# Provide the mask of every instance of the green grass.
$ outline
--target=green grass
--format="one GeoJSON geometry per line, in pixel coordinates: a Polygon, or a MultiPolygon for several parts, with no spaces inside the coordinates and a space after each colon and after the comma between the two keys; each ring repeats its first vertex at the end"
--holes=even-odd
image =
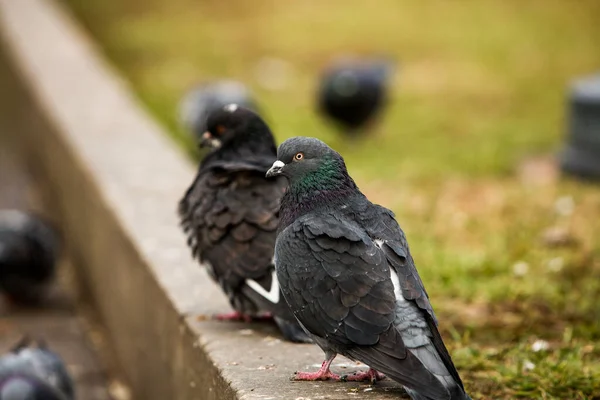
{"type": "Polygon", "coordinates": [[[305,1],[240,0],[65,0],[99,41],[107,55],[132,83],[140,98],[184,147],[194,148],[175,120],[177,100],[193,83],[215,77],[234,77],[248,83],[257,93],[278,140],[297,135],[318,136],[344,154],[352,174],[371,199],[394,210],[406,232],[453,356],[474,398],[588,399],[600,398],[600,244],[600,188],[558,177],[552,160],[564,134],[567,85],[572,78],[592,72],[600,66],[600,3],[593,1],[447,1],[355,0],[305,1]],[[317,73],[327,61],[340,52],[392,55],[401,65],[394,82],[394,101],[375,132],[367,140],[345,141],[314,113],[313,98],[317,73]],[[264,57],[277,57],[289,63],[287,85],[279,90],[262,88],[256,74],[257,62],[264,57]],[[540,238],[550,229],[560,229],[573,243],[569,246],[551,247],[540,238]],[[534,352],[530,345],[539,338],[550,342],[549,350],[534,352]],[[572,212],[561,211],[560,204],[572,202],[572,212]]]}

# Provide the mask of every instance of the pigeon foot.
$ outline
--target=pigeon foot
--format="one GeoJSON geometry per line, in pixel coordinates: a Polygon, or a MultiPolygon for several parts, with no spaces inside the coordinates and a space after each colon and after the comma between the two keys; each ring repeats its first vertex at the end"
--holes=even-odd
{"type": "Polygon", "coordinates": [[[296,372],[292,380],[297,381],[322,381],[326,380],[341,381],[341,377],[339,375],[335,374],[330,371],[330,366],[332,362],[335,357],[335,355],[322,362],[321,368],[316,372],[311,373],[307,372],[296,372]]]}
{"type": "Polygon", "coordinates": [[[312,373],[306,372],[296,372],[292,380],[297,381],[322,381],[327,380],[340,381],[342,380],[340,376],[331,372],[330,370],[324,371],[320,370],[312,373]]]}
{"type": "Polygon", "coordinates": [[[366,372],[358,372],[348,375],[341,376],[341,380],[349,382],[352,381],[359,382],[363,381],[367,381],[373,384],[377,381],[385,379],[386,377],[385,375],[371,368],[366,372]]]}
{"type": "Polygon", "coordinates": [[[235,311],[234,312],[219,314],[214,315],[214,318],[220,321],[241,321],[246,322],[248,323],[252,321],[252,317],[249,316],[245,314],[235,311]]]}

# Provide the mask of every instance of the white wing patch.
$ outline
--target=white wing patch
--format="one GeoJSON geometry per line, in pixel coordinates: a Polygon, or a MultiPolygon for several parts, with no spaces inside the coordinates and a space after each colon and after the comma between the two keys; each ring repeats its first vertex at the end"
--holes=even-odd
{"type": "Polygon", "coordinates": [[[229,104],[224,107],[224,110],[229,112],[232,113],[236,111],[239,107],[237,104],[233,103],[231,104],[229,104]]]}
{"type": "Polygon", "coordinates": [[[260,284],[255,281],[251,279],[247,279],[246,282],[247,285],[256,292],[271,302],[275,304],[279,303],[280,297],[280,289],[275,269],[272,272],[272,281],[270,290],[267,292],[260,284]]]}
{"type": "MultiPolygon", "coordinates": [[[[402,294],[399,278],[397,274],[391,266],[390,267],[390,275],[391,279],[394,289],[394,293],[396,300],[402,302],[406,301],[402,294]]],[[[381,249],[383,244],[384,244],[384,241],[380,239],[375,239],[374,242],[375,243],[377,247],[381,249]]]]}
{"type": "Polygon", "coordinates": [[[391,268],[390,269],[390,274],[394,290],[395,297],[397,302],[402,302],[406,301],[402,294],[401,289],[399,278],[396,272],[391,268]]]}

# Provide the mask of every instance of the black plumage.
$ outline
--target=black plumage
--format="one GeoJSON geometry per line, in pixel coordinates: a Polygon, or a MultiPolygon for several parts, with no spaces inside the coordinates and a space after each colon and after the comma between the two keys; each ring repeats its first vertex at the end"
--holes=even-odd
{"type": "Polygon", "coordinates": [[[368,364],[372,370],[357,376],[373,380],[377,378],[376,370],[402,384],[413,399],[467,399],[462,382],[438,331],[436,319],[427,294],[415,267],[405,236],[390,210],[371,203],[360,191],[348,173],[342,157],[318,139],[297,137],[287,140],[278,148],[278,159],[266,176],[285,175],[289,181],[289,187],[282,201],[281,218],[275,251],[277,274],[284,297],[300,322],[326,354],[326,360],[318,373],[297,373],[299,380],[340,379],[328,370],[337,353],[368,364]]]}
{"type": "Polygon", "coordinates": [[[179,216],[194,256],[207,266],[207,270],[214,280],[220,284],[236,313],[220,319],[240,318],[248,319],[266,314],[272,315],[283,334],[288,340],[304,342],[310,340],[297,322],[280,294],[272,260],[279,216],[279,207],[286,185],[284,180],[267,180],[264,175],[275,159],[276,150],[273,134],[260,116],[247,109],[231,103],[209,116],[207,132],[202,135],[202,145],[213,147],[211,152],[201,162],[197,176],[179,204],[179,216]]]}
{"type": "Polygon", "coordinates": [[[392,71],[391,63],[379,60],[363,60],[350,59],[337,62],[323,72],[317,94],[318,110],[322,115],[339,125],[342,130],[350,134],[357,133],[371,122],[384,108],[387,102],[389,94],[388,81],[392,71]]]}
{"type": "Polygon", "coordinates": [[[60,237],[56,228],[46,220],[37,214],[16,210],[1,210],[0,215],[0,290],[12,301],[23,304],[33,304],[38,303],[44,299],[55,274],[56,263],[60,248],[60,237]]]}
{"type": "Polygon", "coordinates": [[[207,118],[214,112],[222,108],[228,104],[235,104],[247,108],[256,112],[260,111],[256,100],[249,89],[245,85],[240,82],[229,80],[222,80],[202,84],[188,92],[183,98],[179,107],[179,116],[181,124],[198,140],[207,129],[207,118]]]}
{"type": "Polygon", "coordinates": [[[0,400],[74,400],[74,390],[73,383],[62,360],[59,355],[53,352],[43,343],[35,343],[26,338],[21,341],[11,351],[0,358],[0,400]]]}

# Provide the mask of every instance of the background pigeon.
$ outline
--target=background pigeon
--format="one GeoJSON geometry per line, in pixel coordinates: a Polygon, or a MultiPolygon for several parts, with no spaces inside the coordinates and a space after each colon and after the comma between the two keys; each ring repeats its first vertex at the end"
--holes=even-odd
{"type": "Polygon", "coordinates": [[[341,60],[325,70],[322,76],[318,93],[318,111],[326,117],[334,121],[347,133],[355,134],[375,118],[385,105],[388,95],[388,81],[392,71],[392,66],[390,62],[378,60],[361,60],[350,59],[341,60]]]}
{"type": "Polygon", "coordinates": [[[0,288],[9,299],[17,303],[28,304],[37,303],[44,299],[55,272],[55,268],[60,246],[60,238],[56,229],[47,221],[35,214],[16,210],[1,210],[0,215],[0,288]]]}
{"type": "Polygon", "coordinates": [[[58,400],[74,400],[74,390],[72,381],[61,358],[56,354],[48,349],[43,343],[33,343],[26,337],[9,352],[0,358],[0,400],[25,400],[29,399],[58,400]]]}
{"type": "Polygon", "coordinates": [[[297,373],[296,380],[341,379],[328,369],[337,353],[368,364],[372,370],[344,378],[348,380],[378,379],[378,370],[403,385],[413,399],[467,399],[462,382],[438,331],[435,315],[410,253],[405,236],[390,210],[373,204],[361,193],[348,173],[342,157],[318,139],[297,137],[285,141],[278,149],[278,158],[266,176],[285,175],[290,183],[281,205],[281,218],[275,251],[277,273],[283,294],[298,320],[327,355],[322,367],[317,373],[297,373]]]}
{"type": "Polygon", "coordinates": [[[231,80],[225,80],[203,84],[193,89],[185,95],[180,104],[179,109],[179,116],[181,124],[193,134],[196,140],[200,140],[203,133],[207,131],[207,118],[214,112],[222,108],[228,104],[235,104],[252,110],[258,112],[259,108],[249,89],[243,83],[231,80]]]}
{"type": "Polygon", "coordinates": [[[208,130],[202,137],[202,145],[212,147],[212,151],[202,161],[196,178],[179,204],[179,215],[194,256],[204,263],[213,279],[220,284],[236,313],[229,315],[220,315],[219,319],[246,319],[262,316],[266,313],[273,315],[278,326],[287,340],[305,342],[310,340],[295,319],[281,295],[272,260],[279,216],[280,201],[285,189],[285,180],[267,180],[264,175],[275,159],[276,149],[273,136],[269,128],[259,116],[250,110],[231,104],[213,113],[208,120],[208,130]]]}

